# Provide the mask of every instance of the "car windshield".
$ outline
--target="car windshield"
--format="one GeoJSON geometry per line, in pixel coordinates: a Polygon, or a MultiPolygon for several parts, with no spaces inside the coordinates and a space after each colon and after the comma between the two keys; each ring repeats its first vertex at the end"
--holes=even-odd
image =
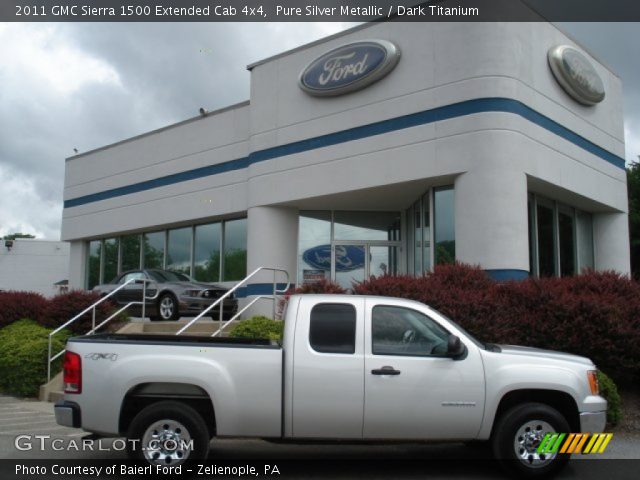
{"type": "Polygon", "coordinates": [[[148,272],[152,278],[156,281],[161,283],[168,282],[180,282],[189,281],[183,275],[175,272],[164,270],[152,270],[148,272]]]}

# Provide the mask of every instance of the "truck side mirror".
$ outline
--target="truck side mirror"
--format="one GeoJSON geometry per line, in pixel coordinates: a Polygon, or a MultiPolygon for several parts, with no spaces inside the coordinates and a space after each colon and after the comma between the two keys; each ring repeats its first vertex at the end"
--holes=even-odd
{"type": "Polygon", "coordinates": [[[455,360],[459,359],[465,354],[466,350],[464,345],[461,341],[459,337],[454,335],[450,335],[448,339],[447,348],[447,356],[449,356],[455,360]]]}

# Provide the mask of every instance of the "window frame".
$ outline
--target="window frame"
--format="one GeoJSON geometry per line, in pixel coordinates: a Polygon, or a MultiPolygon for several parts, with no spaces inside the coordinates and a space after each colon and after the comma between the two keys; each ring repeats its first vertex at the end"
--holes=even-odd
{"type": "Polygon", "coordinates": [[[399,357],[430,358],[451,358],[447,353],[438,354],[426,353],[424,354],[412,352],[384,353],[376,353],[374,346],[374,310],[379,307],[386,308],[392,308],[406,310],[422,316],[429,320],[444,332],[447,334],[447,341],[450,336],[453,335],[450,330],[446,328],[439,322],[427,314],[418,310],[411,308],[398,305],[384,304],[376,304],[371,307],[370,312],[370,322],[371,340],[370,345],[371,351],[371,355],[378,357],[390,356],[399,357]]]}
{"type": "Polygon", "coordinates": [[[356,346],[358,322],[357,321],[357,307],[351,303],[333,302],[322,302],[314,305],[311,309],[309,315],[309,328],[307,338],[309,348],[314,352],[321,355],[347,355],[351,356],[355,355],[357,349],[356,346]],[[318,350],[312,341],[313,328],[314,322],[313,314],[315,309],[322,306],[340,306],[349,307],[353,313],[353,330],[352,351],[347,352],[345,351],[330,351],[318,350]]]}

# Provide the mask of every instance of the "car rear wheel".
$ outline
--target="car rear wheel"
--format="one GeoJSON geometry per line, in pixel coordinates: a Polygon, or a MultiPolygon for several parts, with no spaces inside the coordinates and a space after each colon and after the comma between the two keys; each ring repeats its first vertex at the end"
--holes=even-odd
{"type": "Polygon", "coordinates": [[[539,403],[527,403],[515,407],[509,410],[498,419],[492,438],[492,446],[494,454],[507,470],[520,476],[535,477],[548,475],[556,472],[565,467],[571,455],[556,453],[538,453],[538,448],[546,433],[568,433],[570,429],[567,421],[563,415],[555,409],[547,405],[539,403]]]}
{"type": "Polygon", "coordinates": [[[208,454],[210,438],[203,419],[192,407],[183,403],[174,401],[162,401],[148,406],[141,411],[132,421],[128,432],[127,451],[132,459],[141,460],[153,465],[177,466],[195,460],[205,460],[208,454]]]}
{"type": "Polygon", "coordinates": [[[177,301],[173,295],[169,294],[164,294],[158,299],[157,311],[157,315],[160,320],[175,320],[179,318],[178,305],[177,301]]]}

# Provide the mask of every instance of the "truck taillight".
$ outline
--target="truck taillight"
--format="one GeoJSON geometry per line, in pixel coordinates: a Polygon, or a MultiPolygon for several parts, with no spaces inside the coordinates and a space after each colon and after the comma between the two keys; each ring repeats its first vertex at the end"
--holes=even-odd
{"type": "Polygon", "coordinates": [[[80,355],[72,352],[66,351],[64,356],[63,367],[63,375],[64,393],[72,393],[76,394],[81,393],[82,387],[82,364],[80,355]]]}

